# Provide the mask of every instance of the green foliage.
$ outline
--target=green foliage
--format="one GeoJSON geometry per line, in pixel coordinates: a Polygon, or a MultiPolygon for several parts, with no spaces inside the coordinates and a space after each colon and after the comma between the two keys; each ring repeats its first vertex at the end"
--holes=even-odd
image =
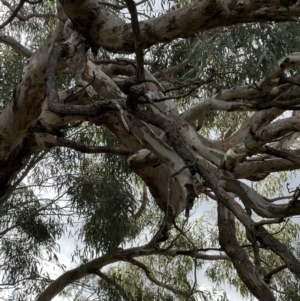
{"type": "Polygon", "coordinates": [[[17,300],[28,300],[28,296],[35,292],[42,291],[49,282],[49,275],[41,266],[41,262],[46,261],[54,264],[59,267],[62,267],[58,260],[57,254],[59,250],[56,240],[60,238],[62,231],[58,215],[52,217],[50,213],[51,209],[46,210],[47,206],[44,206],[44,201],[39,201],[31,189],[21,188],[15,191],[10,198],[2,208],[1,212],[0,237],[0,252],[1,254],[0,261],[5,264],[1,266],[1,279],[5,286],[3,287],[11,287],[15,289],[14,295],[17,300]],[[21,286],[22,290],[17,289],[21,286]]]}
{"type": "Polygon", "coordinates": [[[94,169],[73,179],[68,190],[69,195],[74,207],[82,215],[86,216],[84,223],[83,230],[85,241],[89,247],[95,249],[96,253],[103,252],[111,252],[117,248],[126,238],[133,238],[138,233],[138,229],[134,220],[134,214],[136,209],[135,200],[130,185],[115,175],[108,175],[100,168],[95,167],[94,169]]]}
{"type": "Polygon", "coordinates": [[[19,78],[20,78],[23,66],[26,60],[14,52],[12,52],[10,48],[0,44],[0,96],[1,94],[0,101],[0,112],[5,107],[11,98],[13,94],[13,90],[19,78]]]}

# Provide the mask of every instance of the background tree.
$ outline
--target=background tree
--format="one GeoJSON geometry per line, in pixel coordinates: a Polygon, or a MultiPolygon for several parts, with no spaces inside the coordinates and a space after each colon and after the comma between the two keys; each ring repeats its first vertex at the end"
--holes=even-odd
{"type": "Polygon", "coordinates": [[[300,5],[298,1],[139,1],[104,1],[87,0],[33,1],[29,0],[13,1],[0,0],[2,17],[0,38],[1,86],[0,145],[0,204],[1,294],[5,299],[49,301],[59,294],[66,300],[175,300],[227,300],[225,283],[233,285],[243,297],[261,300],[298,300],[300,268],[297,217],[300,213],[299,188],[294,176],[300,166],[298,140],[300,127],[299,106],[299,27],[300,5]],[[71,256],[77,267],[68,271],[59,257],[59,245],[69,235],[77,240],[71,256]],[[198,280],[200,270],[212,281],[211,289],[205,289],[198,280]],[[60,269],[60,276],[55,279],[49,272],[49,264],[60,269]]]}

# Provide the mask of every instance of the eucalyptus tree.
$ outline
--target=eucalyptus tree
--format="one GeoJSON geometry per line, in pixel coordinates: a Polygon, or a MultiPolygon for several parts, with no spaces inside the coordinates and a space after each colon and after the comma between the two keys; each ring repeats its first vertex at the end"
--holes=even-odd
{"type": "Polygon", "coordinates": [[[300,212],[299,188],[295,179],[283,195],[284,185],[300,166],[298,143],[300,124],[299,110],[300,54],[299,25],[300,5],[298,1],[267,0],[147,1],[108,1],[84,0],[34,1],[29,0],[13,1],[0,0],[2,17],[0,38],[1,86],[0,145],[1,293],[8,299],[49,301],[59,294],[67,300],[176,300],[227,300],[226,291],[216,292],[225,282],[235,286],[243,297],[255,297],[259,300],[298,300],[300,270],[297,217],[300,212]],[[79,241],[71,256],[80,265],[68,271],[59,257],[59,239],[68,233],[79,241]],[[47,272],[46,265],[51,263],[59,267],[61,275],[55,279],[47,272]],[[206,271],[205,276],[212,281],[211,291],[202,286],[198,271],[206,271]],[[195,200],[199,206],[197,218],[193,218],[195,200]],[[207,203],[213,205],[209,215],[205,213],[207,203]]]}

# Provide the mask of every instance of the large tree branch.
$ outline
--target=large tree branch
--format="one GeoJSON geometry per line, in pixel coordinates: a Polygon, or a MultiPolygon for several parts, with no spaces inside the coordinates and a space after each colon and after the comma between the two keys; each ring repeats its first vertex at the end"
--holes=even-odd
{"type": "Polygon", "coordinates": [[[292,117],[281,119],[274,122],[260,129],[255,133],[252,128],[249,128],[248,133],[244,138],[244,141],[229,149],[226,153],[222,164],[224,168],[232,171],[241,160],[249,156],[262,152],[267,151],[262,147],[267,143],[272,142],[277,140],[285,136],[285,135],[300,131],[299,121],[300,117],[298,116],[292,116],[292,117]]]}
{"type": "Polygon", "coordinates": [[[24,69],[22,74],[22,78],[17,84],[12,96],[12,99],[2,112],[0,116],[0,166],[1,164],[0,179],[1,184],[0,191],[0,202],[3,202],[9,186],[8,184],[13,174],[21,168],[23,160],[31,153],[28,150],[28,142],[25,138],[29,129],[35,125],[41,111],[42,105],[44,98],[44,83],[43,79],[45,70],[48,60],[48,56],[50,51],[49,47],[53,44],[56,38],[61,36],[62,24],[59,22],[55,30],[36,52],[30,58],[28,63],[24,69]]]}
{"type": "Polygon", "coordinates": [[[67,139],[58,137],[48,133],[35,133],[34,136],[35,142],[32,142],[31,151],[43,150],[50,149],[56,147],[65,147],[84,153],[94,154],[105,153],[109,153],[117,155],[127,156],[132,154],[133,152],[129,150],[122,147],[104,146],[90,146],[67,139]]]}
{"type": "MultiPolygon", "coordinates": [[[[239,23],[277,21],[290,21],[295,19],[300,16],[300,6],[295,4],[288,9],[282,4],[280,0],[272,1],[252,1],[234,2],[222,0],[217,1],[213,0],[207,1],[195,1],[191,4],[177,10],[166,13],[159,17],[140,22],[141,40],[143,48],[147,48],[155,44],[169,42],[177,38],[186,38],[197,32],[221,26],[227,26],[239,23]]],[[[111,51],[122,53],[131,53],[135,51],[133,32],[131,26],[129,26],[110,11],[93,0],[82,1],[60,0],[61,5],[68,16],[82,33],[87,33],[94,45],[105,48],[111,51]]]]}
{"type": "Polygon", "coordinates": [[[194,250],[178,250],[160,251],[154,248],[150,248],[149,245],[144,245],[144,246],[133,248],[121,250],[114,254],[104,255],[78,267],[78,268],[73,269],[66,272],[50,284],[36,299],[36,301],[50,301],[58,294],[67,286],[72,283],[92,273],[96,269],[100,269],[105,266],[112,263],[120,261],[128,261],[133,258],[146,256],[153,255],[163,255],[175,257],[180,255],[195,258],[207,260],[229,260],[228,256],[224,255],[208,255],[199,253],[194,250]]]}
{"type": "Polygon", "coordinates": [[[48,61],[51,46],[54,43],[55,39],[61,36],[62,25],[60,22],[56,29],[35,53],[35,54],[31,56],[29,62],[24,69],[22,74],[22,78],[18,83],[13,93],[11,102],[5,107],[0,116],[0,162],[5,161],[11,154],[14,149],[21,144],[29,128],[34,126],[35,123],[41,112],[41,108],[44,98],[44,74],[48,61]]]}
{"type": "Polygon", "coordinates": [[[261,301],[277,301],[267,285],[261,278],[259,274],[249,259],[248,254],[240,246],[237,240],[235,231],[234,218],[233,214],[229,211],[228,211],[226,207],[219,203],[218,206],[218,217],[219,239],[221,247],[225,250],[226,254],[230,257],[235,268],[242,281],[245,283],[254,296],[255,296],[261,301]]]}
{"type": "Polygon", "coordinates": [[[238,179],[247,179],[253,181],[258,181],[263,179],[271,173],[276,172],[284,171],[295,170],[300,168],[300,164],[295,164],[295,163],[285,159],[279,159],[274,157],[270,157],[266,158],[263,157],[259,158],[259,157],[255,160],[248,160],[238,164],[234,171],[233,170],[233,175],[238,179]]]}
{"type": "Polygon", "coordinates": [[[247,206],[254,210],[258,215],[262,217],[275,218],[281,218],[298,215],[300,214],[300,205],[296,203],[297,204],[291,205],[290,203],[286,204],[273,204],[267,201],[258,193],[252,188],[247,185],[246,184],[234,179],[226,178],[224,184],[225,187],[231,192],[237,195],[245,204],[247,206]]]}

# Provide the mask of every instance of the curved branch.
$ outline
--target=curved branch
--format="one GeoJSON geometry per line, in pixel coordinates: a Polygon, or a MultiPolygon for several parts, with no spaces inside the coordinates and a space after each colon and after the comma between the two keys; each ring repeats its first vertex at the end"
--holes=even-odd
{"type": "Polygon", "coordinates": [[[293,105],[299,103],[299,99],[296,99],[288,101],[272,101],[272,99],[276,99],[284,93],[289,88],[286,86],[278,86],[278,82],[283,74],[284,70],[291,66],[300,64],[300,57],[299,53],[292,53],[278,60],[277,67],[268,74],[268,75],[253,86],[246,85],[234,87],[230,89],[226,89],[221,92],[214,95],[197,104],[194,105],[182,114],[181,117],[189,122],[193,122],[198,118],[200,114],[205,114],[213,110],[230,111],[255,111],[274,107],[281,108],[279,107],[286,108],[289,104],[293,105]]]}
{"type": "Polygon", "coordinates": [[[234,179],[226,178],[224,184],[227,190],[237,195],[242,201],[244,203],[256,212],[259,216],[263,217],[272,218],[283,218],[300,214],[300,206],[297,204],[292,205],[290,204],[273,204],[265,200],[262,195],[258,193],[252,188],[246,184],[234,179]]]}
{"type": "Polygon", "coordinates": [[[105,265],[116,262],[118,260],[111,256],[105,255],[95,259],[90,262],[79,267],[68,271],[63,274],[54,281],[37,297],[36,301],[50,301],[58,294],[67,286],[72,283],[88,275],[89,273],[88,271],[95,268],[100,268],[105,265]]]}
{"type": "Polygon", "coordinates": [[[72,283],[88,275],[95,269],[100,269],[105,266],[112,263],[119,261],[128,261],[135,257],[139,257],[153,255],[164,255],[173,257],[182,255],[199,259],[210,260],[229,260],[228,256],[222,255],[210,255],[195,253],[195,250],[185,251],[187,250],[175,250],[167,251],[163,252],[156,249],[152,248],[148,245],[144,245],[144,246],[122,250],[120,250],[116,253],[114,255],[110,254],[106,254],[76,268],[68,271],[59,277],[54,281],[37,297],[36,301],[50,301],[58,294],[67,286],[72,283]]]}
{"type": "Polygon", "coordinates": [[[256,226],[271,224],[279,224],[285,221],[283,218],[277,218],[279,219],[266,220],[262,220],[258,222],[255,223],[256,226]]]}
{"type": "Polygon", "coordinates": [[[27,0],[20,0],[20,2],[13,12],[12,13],[10,17],[4,22],[1,24],[0,25],[0,29],[2,29],[12,21],[17,15],[19,11],[23,6],[26,1],[27,0]]]}
{"type": "Polygon", "coordinates": [[[30,0],[26,0],[26,2],[32,5],[37,4],[42,2],[44,0],[35,0],[37,1],[30,0]]]}
{"type": "MultiPolygon", "coordinates": [[[[228,170],[233,171],[238,163],[249,155],[250,156],[258,153],[263,151],[268,152],[268,148],[264,147],[264,144],[282,139],[286,135],[300,132],[300,117],[296,115],[288,118],[280,119],[274,122],[259,129],[255,132],[253,128],[249,127],[248,132],[244,138],[243,142],[236,145],[228,150],[225,155],[222,164],[223,168],[228,170]]],[[[289,159],[293,160],[293,163],[298,163],[296,158],[291,155],[289,159]]],[[[277,153],[283,155],[283,152],[278,151],[274,150],[273,154],[277,153]]],[[[273,150],[269,148],[269,153],[273,150]]],[[[288,153],[285,153],[287,158],[288,153]]]]}
{"type": "Polygon", "coordinates": [[[202,101],[195,105],[194,105],[181,115],[182,118],[187,121],[191,123],[198,119],[200,115],[204,114],[205,115],[210,112],[215,111],[226,111],[230,112],[237,111],[256,111],[255,104],[250,102],[238,101],[226,101],[212,97],[213,98],[208,98],[202,101]]]}
{"type": "Polygon", "coordinates": [[[9,46],[16,51],[19,55],[29,58],[33,53],[27,48],[21,44],[16,40],[12,37],[8,36],[4,34],[0,34],[0,43],[3,43],[9,46]]]}
{"type": "MultiPolygon", "coordinates": [[[[253,137],[257,141],[259,141],[260,146],[263,143],[269,142],[273,140],[276,140],[281,137],[292,132],[299,132],[300,130],[300,116],[291,116],[293,117],[285,118],[281,119],[274,122],[258,132],[253,135],[253,137]]],[[[247,147],[248,149],[248,144],[247,147]]]]}

